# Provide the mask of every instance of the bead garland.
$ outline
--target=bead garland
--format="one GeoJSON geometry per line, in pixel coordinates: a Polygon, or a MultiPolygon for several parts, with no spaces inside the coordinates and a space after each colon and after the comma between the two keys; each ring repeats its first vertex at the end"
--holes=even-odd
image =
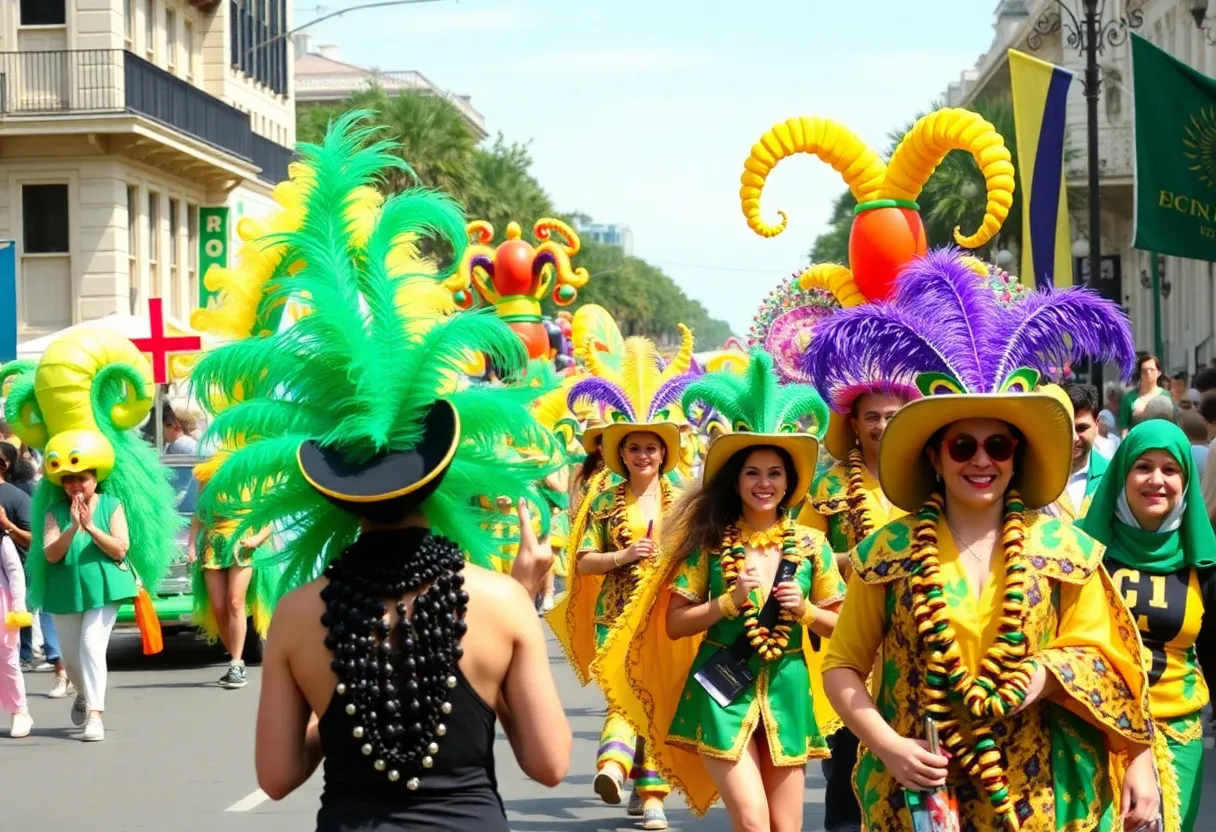
{"type": "MultiPolygon", "coordinates": [[[[456,664],[463,652],[460,642],[466,631],[467,594],[463,587],[463,557],[457,545],[422,528],[365,533],[325,570],[329,583],[320,593],[327,608],[320,621],[328,631],[324,644],[334,655],[331,667],[339,681],[334,691],[344,701],[344,712],[355,720],[352,736],[375,770],[396,783],[403,772],[432,768],[447,727],[441,720],[453,710],[446,693],[457,685],[456,664]],[[396,600],[398,619],[395,629],[387,621],[385,598],[398,598],[429,584],[414,600],[412,616],[403,600],[396,600]]],[[[419,777],[410,777],[404,785],[412,791],[420,787],[419,777]]]]}
{"type": "MultiPolygon", "coordinates": [[[[759,616],[762,608],[754,603],[750,593],[740,608],[744,618],[744,630],[757,654],[765,661],[774,661],[781,658],[788,643],[793,625],[797,620],[793,614],[784,608],[780,610],[777,622],[771,630],[759,624],[759,616]]],[[[724,537],[721,558],[724,582],[727,586],[727,593],[732,595],[746,558],[746,549],[742,532],[737,525],[730,525],[724,537]]],[[[794,524],[787,518],[781,525],[781,544],[782,560],[798,565],[805,557],[797,545],[794,524]]]]}
{"type": "MultiPolygon", "coordinates": [[[[627,490],[631,487],[628,480],[617,485],[614,494],[613,505],[607,516],[609,528],[615,530],[617,540],[615,544],[621,550],[627,549],[634,542],[628,519],[628,513],[627,490]]],[[[669,508],[672,498],[672,486],[661,474],[659,480],[660,502],[660,517],[669,508]]],[[[620,568],[636,569],[637,562],[627,564],[622,564],[620,568]]]]}
{"type": "Polygon", "coordinates": [[[1020,829],[1001,753],[994,741],[990,726],[979,722],[968,726],[974,741],[970,743],[964,738],[954,709],[960,701],[972,718],[991,721],[1003,717],[1024,701],[1037,664],[1028,657],[1029,646],[1024,632],[1026,619],[1023,504],[1016,490],[1007,494],[1001,537],[1005,566],[1005,587],[1002,612],[995,641],[981,661],[978,677],[963,663],[953,628],[948,619],[938,551],[937,525],[944,505],[940,493],[933,494],[920,512],[913,533],[912,610],[923,645],[929,652],[925,676],[929,701],[926,710],[936,722],[943,747],[958,761],[962,771],[979,779],[998,818],[1009,832],[1020,829]]]}
{"type": "Polygon", "coordinates": [[[864,460],[860,449],[854,449],[849,453],[846,465],[847,479],[847,501],[850,521],[854,528],[857,544],[866,539],[876,529],[866,505],[866,492],[863,485],[863,476],[864,460]]]}

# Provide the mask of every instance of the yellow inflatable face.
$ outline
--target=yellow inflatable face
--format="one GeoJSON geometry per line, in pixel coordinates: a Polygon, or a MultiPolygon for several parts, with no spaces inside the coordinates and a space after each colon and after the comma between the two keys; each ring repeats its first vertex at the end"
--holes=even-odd
{"type": "Polygon", "coordinates": [[[96,477],[99,482],[109,476],[115,465],[115,450],[100,432],[89,430],[71,430],[56,434],[49,440],[44,452],[44,472],[48,479],[57,486],[61,484],[62,477],[69,474],[77,474],[92,470],[96,472],[96,477]]]}

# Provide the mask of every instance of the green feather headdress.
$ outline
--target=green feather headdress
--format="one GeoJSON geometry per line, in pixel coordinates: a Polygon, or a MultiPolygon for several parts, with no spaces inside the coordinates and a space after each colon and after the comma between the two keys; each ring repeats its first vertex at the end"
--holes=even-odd
{"type": "Polygon", "coordinates": [[[827,405],[813,387],[803,384],[780,385],[770,354],[760,349],[752,349],[747,370],[742,374],[723,372],[709,374],[693,382],[686,388],[682,400],[685,411],[699,402],[711,407],[729,421],[733,432],[718,435],[711,444],[704,463],[703,480],[710,481],[734,454],[759,446],[779,447],[789,453],[795,464],[798,482],[787,495],[783,504],[788,508],[796,507],[808,490],[817,465],[819,439],[827,427],[829,416],[827,405]],[[808,417],[811,423],[807,432],[799,431],[799,423],[808,417]]]}
{"type": "MultiPolygon", "coordinates": [[[[274,238],[287,246],[282,279],[270,292],[272,299],[306,298],[312,312],[281,333],[239,341],[204,355],[191,378],[204,403],[222,399],[237,402],[216,415],[208,437],[233,450],[199,498],[203,518],[224,513],[241,517],[240,536],[277,522],[287,531],[282,592],[315,578],[359,534],[358,518],[332,504],[306,480],[296,459],[299,447],[309,441],[341,451],[349,462],[361,463],[390,451],[411,451],[424,439],[423,418],[441,397],[452,405],[459,416],[460,442],[440,486],[420,506],[432,529],[457,543],[473,562],[486,563],[496,541],[481,525],[495,516],[475,504],[491,482],[494,494],[541,504],[533,484],[552,470],[543,460],[503,454],[505,446],[549,448],[554,440],[529,414],[528,406],[545,388],[474,387],[458,384],[467,355],[480,351],[509,373],[523,371],[527,355],[517,335],[490,311],[441,316],[398,302],[401,282],[424,276],[394,271],[388,254],[401,235],[429,236],[454,252],[450,262],[459,263],[466,243],[462,210],[448,197],[425,190],[408,191],[386,199],[366,240],[356,239],[345,212],[361,186],[374,186],[385,171],[406,166],[390,154],[388,142],[370,142],[372,131],[358,124],[368,114],[355,111],[337,119],[320,145],[302,145],[298,151],[314,173],[300,229],[274,238]]],[[[425,277],[443,281],[452,269],[425,277]]]]}

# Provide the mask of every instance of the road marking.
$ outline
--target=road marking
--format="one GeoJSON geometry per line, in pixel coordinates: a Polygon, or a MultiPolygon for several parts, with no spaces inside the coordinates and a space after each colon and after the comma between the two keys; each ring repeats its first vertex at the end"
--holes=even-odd
{"type": "Polygon", "coordinates": [[[248,812],[260,805],[270,798],[262,789],[257,789],[245,797],[228,807],[225,812],[248,812]]]}

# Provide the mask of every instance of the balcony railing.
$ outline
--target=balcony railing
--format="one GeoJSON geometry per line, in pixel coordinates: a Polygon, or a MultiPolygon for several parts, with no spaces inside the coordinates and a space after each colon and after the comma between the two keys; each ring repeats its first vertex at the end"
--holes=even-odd
{"type": "Polygon", "coordinates": [[[252,161],[260,167],[259,178],[271,184],[275,184],[288,180],[288,166],[293,158],[294,154],[292,150],[256,134],[252,134],[251,146],[252,150],[252,161]]]}
{"type": "Polygon", "coordinates": [[[290,158],[291,151],[253,134],[248,115],[128,51],[113,49],[0,52],[0,119],[18,116],[39,116],[138,113],[232,155],[263,166],[266,181],[279,181],[286,176],[284,158],[290,158]]]}

